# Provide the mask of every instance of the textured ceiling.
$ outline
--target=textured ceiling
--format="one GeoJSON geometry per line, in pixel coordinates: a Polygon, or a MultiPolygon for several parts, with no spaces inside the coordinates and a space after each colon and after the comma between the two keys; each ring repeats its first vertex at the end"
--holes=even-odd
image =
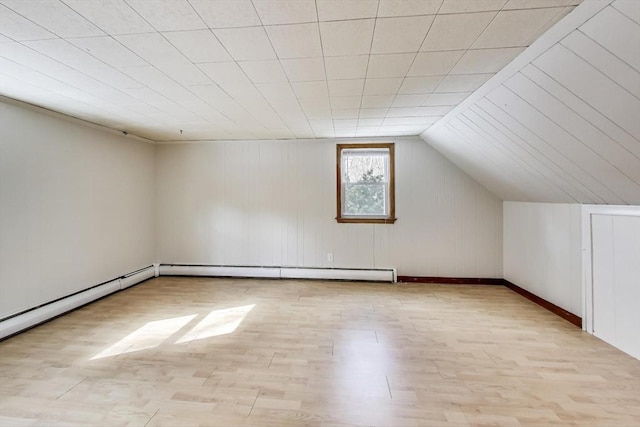
{"type": "Polygon", "coordinates": [[[476,92],[438,123],[423,134],[423,138],[504,200],[608,204],[640,204],[640,0],[595,1],[591,0],[578,7],[566,20],[554,27],[555,39],[546,43],[552,32],[546,34],[538,41],[546,44],[544,49],[533,50],[541,45],[533,46],[486,86],[476,92]],[[564,28],[571,20],[574,27],[564,28]]]}
{"type": "Polygon", "coordinates": [[[154,0],[0,0],[0,94],[157,141],[180,140],[305,138],[420,135],[507,64],[582,0],[154,0]]]}

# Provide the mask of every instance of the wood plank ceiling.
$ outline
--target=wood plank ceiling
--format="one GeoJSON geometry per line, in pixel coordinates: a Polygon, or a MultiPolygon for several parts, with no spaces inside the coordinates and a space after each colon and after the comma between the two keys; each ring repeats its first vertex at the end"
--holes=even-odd
{"type": "MultiPolygon", "coordinates": [[[[640,204],[640,0],[617,0],[613,2],[600,2],[599,10],[555,43],[508,75],[492,89],[476,93],[466,102],[422,135],[424,139],[504,200],[608,204],[640,204]]],[[[596,2],[583,6],[598,7],[596,2]]]]}

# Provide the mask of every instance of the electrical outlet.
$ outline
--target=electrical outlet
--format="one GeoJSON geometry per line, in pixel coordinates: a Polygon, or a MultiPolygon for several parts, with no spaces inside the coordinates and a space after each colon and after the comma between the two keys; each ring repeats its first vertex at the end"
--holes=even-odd
{"type": "Polygon", "coordinates": [[[333,253],[329,253],[328,252],[327,257],[328,262],[331,262],[332,264],[333,260],[333,253]]]}

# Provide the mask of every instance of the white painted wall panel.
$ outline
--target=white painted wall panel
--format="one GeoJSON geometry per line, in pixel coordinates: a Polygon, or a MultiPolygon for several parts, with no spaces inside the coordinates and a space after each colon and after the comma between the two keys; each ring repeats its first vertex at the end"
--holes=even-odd
{"type": "Polygon", "coordinates": [[[617,215],[592,215],[591,229],[592,233],[593,310],[593,334],[635,357],[640,359],[640,217],[617,215]]]}
{"type": "Polygon", "coordinates": [[[580,204],[560,204],[504,202],[504,212],[503,216],[504,226],[504,278],[509,281],[577,315],[582,317],[581,242],[581,215],[580,204]]]}
{"type": "Polygon", "coordinates": [[[153,145],[138,141],[47,114],[35,109],[0,101],[0,317],[4,317],[45,303],[149,265],[154,261],[154,176],[155,158],[153,145]]]}
{"type": "Polygon", "coordinates": [[[527,49],[508,66],[422,135],[424,139],[504,200],[547,202],[613,204],[640,204],[640,26],[637,21],[638,3],[621,0],[612,3],[596,0],[583,3],[527,49]]]}
{"type": "Polygon", "coordinates": [[[336,143],[349,140],[239,141],[160,145],[157,149],[157,228],[159,261],[163,263],[358,268],[397,268],[400,275],[439,276],[501,277],[502,272],[502,202],[420,139],[415,137],[396,139],[396,209],[398,220],[394,225],[336,224],[335,167],[336,143]],[[334,261],[328,262],[327,253],[333,253],[334,261]]]}

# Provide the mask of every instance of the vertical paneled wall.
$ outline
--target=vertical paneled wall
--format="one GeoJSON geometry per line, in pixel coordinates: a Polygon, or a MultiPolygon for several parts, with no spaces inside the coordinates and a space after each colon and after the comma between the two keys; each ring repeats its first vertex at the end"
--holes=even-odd
{"type": "Polygon", "coordinates": [[[582,317],[582,288],[581,207],[577,204],[557,204],[504,202],[504,278],[509,281],[577,315],[582,317]]]}
{"type": "Polygon", "coordinates": [[[151,264],[154,256],[154,209],[155,149],[153,145],[80,124],[77,120],[72,121],[52,116],[31,108],[0,102],[0,318],[52,301],[151,264]]]}
{"type": "Polygon", "coordinates": [[[502,202],[419,138],[396,138],[396,209],[398,220],[394,225],[336,224],[336,210],[336,144],[345,140],[261,141],[239,141],[160,145],[157,149],[157,236],[158,260],[163,263],[235,265],[377,268],[395,267],[401,275],[438,276],[502,277],[502,202]],[[333,253],[333,263],[328,260],[328,253],[333,253]]]}
{"type": "Polygon", "coordinates": [[[591,233],[592,303],[593,334],[640,360],[640,216],[628,215],[616,214],[618,215],[597,214],[591,215],[591,233]]]}

